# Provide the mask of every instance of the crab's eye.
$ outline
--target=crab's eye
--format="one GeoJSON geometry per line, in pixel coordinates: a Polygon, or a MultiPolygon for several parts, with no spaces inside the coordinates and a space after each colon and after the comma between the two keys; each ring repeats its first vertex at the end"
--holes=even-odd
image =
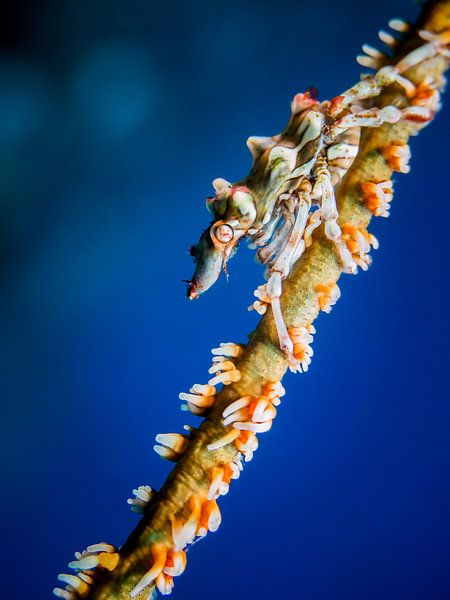
{"type": "Polygon", "coordinates": [[[234,236],[234,230],[230,225],[226,224],[221,224],[214,230],[214,235],[219,242],[226,244],[232,240],[234,236]]]}

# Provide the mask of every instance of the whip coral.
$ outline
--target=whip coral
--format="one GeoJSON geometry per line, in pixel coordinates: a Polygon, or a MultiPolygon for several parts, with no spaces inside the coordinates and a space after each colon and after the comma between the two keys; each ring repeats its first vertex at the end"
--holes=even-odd
{"type": "MultiPolygon", "coordinates": [[[[287,210],[281,230],[275,221],[263,231],[245,227],[256,248],[263,237],[265,246],[259,250],[259,258],[272,270],[267,284],[257,289],[252,307],[263,317],[247,345],[225,343],[214,349],[209,382],[192,386],[189,393],[179,394],[189,412],[207,416],[196,431],[188,427],[188,434],[158,434],[156,452],[177,463],[172,473],[158,494],[145,485],[136,489],[129,503],[143,515],[138,528],[119,550],[107,544],[97,544],[78,554],[71,564],[74,575],[59,575],[66,588],[55,588],[56,595],[67,600],[147,597],[156,588],[163,596],[172,593],[174,580],[186,567],[186,550],[195,540],[217,530],[222,520],[218,500],[225,495],[258,448],[258,436],[270,430],[285,390],[280,382],[287,369],[296,372],[306,372],[312,356],[313,322],[320,311],[329,312],[341,294],[337,285],[340,275],[368,269],[371,261],[369,250],[379,247],[377,239],[367,230],[372,216],[388,217],[392,195],[392,172],[408,173],[410,152],[407,140],[431,120],[440,104],[440,92],[450,57],[450,2],[429,3],[416,28],[396,19],[390,22],[391,29],[407,36],[401,41],[388,32],[380,32],[379,38],[392,49],[392,56],[366,45],[358,63],[377,71],[319,108],[329,119],[324,137],[332,150],[328,156],[315,154],[312,178],[299,184],[297,209],[290,207],[291,197],[283,198],[287,210]],[[285,257],[282,250],[294,239],[291,254],[282,267],[268,259],[274,254],[285,257]],[[366,98],[376,99],[376,106],[358,106],[366,98]],[[351,130],[351,139],[338,137],[351,130]],[[278,277],[276,287],[270,277],[275,273],[278,277]],[[356,127],[362,129],[361,140],[355,131],[356,127]]],[[[216,196],[213,204],[230,197],[242,208],[244,217],[253,219],[249,189],[215,179],[216,196]]],[[[222,218],[212,224],[208,243],[212,252],[220,251],[226,259],[235,226],[222,218]]],[[[268,138],[250,138],[248,145],[254,156],[276,147],[276,166],[284,160],[291,161],[290,146],[278,151],[279,135],[268,138]]],[[[324,126],[309,111],[319,103],[309,93],[296,95],[291,106],[291,120],[306,112],[308,127],[324,126]]],[[[200,291],[200,277],[190,282],[188,292],[194,298],[200,291]]],[[[312,172],[301,171],[306,180],[312,172]]]]}

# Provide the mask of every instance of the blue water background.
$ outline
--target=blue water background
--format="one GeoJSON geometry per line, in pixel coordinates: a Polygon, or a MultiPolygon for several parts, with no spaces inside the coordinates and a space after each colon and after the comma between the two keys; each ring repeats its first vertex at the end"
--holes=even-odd
{"type": "MultiPolygon", "coordinates": [[[[226,3],[198,1],[158,3],[140,0],[12,2],[0,59],[0,335],[2,572],[1,597],[39,600],[47,598],[74,551],[104,539],[120,546],[138,520],[125,504],[132,488],[145,483],[159,488],[171,467],[152,452],[153,437],[157,432],[179,431],[189,417],[179,411],[178,393],[207,378],[210,348],[225,340],[244,341],[258,319],[246,310],[263,273],[243,247],[230,265],[230,284],[223,279],[196,304],[185,301],[183,279],[190,277],[193,265],[186,251],[209,221],[204,202],[214,177],[241,179],[251,164],[244,140],[250,134],[273,135],[284,126],[293,94],[316,85],[322,98],[332,97],[358,80],[361,69],[353,59],[363,42],[376,43],[376,31],[395,15],[413,19],[419,8],[410,2],[320,2],[231,0],[226,3]]],[[[208,600],[292,598],[306,600],[442,600],[450,598],[449,221],[449,158],[450,106],[446,106],[433,124],[412,141],[412,173],[396,176],[392,218],[374,220],[370,227],[382,243],[369,272],[341,280],[342,298],[330,315],[319,316],[310,372],[285,378],[287,393],[272,431],[262,436],[256,457],[220,504],[224,521],[219,531],[191,549],[187,573],[177,580],[174,598],[208,600]]]]}

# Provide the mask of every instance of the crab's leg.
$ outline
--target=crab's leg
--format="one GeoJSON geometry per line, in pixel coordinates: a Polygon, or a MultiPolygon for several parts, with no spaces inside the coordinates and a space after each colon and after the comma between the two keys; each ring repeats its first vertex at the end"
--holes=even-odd
{"type": "MultiPolygon", "coordinates": [[[[405,56],[396,66],[397,72],[402,73],[428,59],[441,54],[448,58],[449,54],[449,50],[444,47],[450,42],[450,38],[448,32],[440,37],[438,35],[431,41],[415,49],[405,56]]],[[[427,32],[421,32],[421,37],[426,37],[427,32]]]]}
{"type": "Polygon", "coordinates": [[[279,340],[280,349],[287,354],[291,355],[293,351],[293,343],[289,336],[283,317],[280,304],[280,298],[282,291],[282,274],[276,271],[271,273],[268,280],[266,290],[271,302],[273,316],[279,340]]]}
{"type": "Polygon", "coordinates": [[[332,99],[329,109],[330,114],[336,116],[358,101],[376,97],[382,92],[383,88],[394,83],[398,83],[404,89],[407,96],[412,97],[415,92],[415,85],[408,79],[400,74],[396,66],[384,66],[377,71],[373,77],[370,77],[359,82],[338,96],[332,99]]]}
{"type": "Polygon", "coordinates": [[[291,214],[283,214],[284,222],[277,227],[269,244],[261,248],[257,253],[258,260],[263,264],[270,263],[270,259],[279,252],[281,248],[283,248],[285,244],[293,225],[292,226],[291,214]]]}
{"type": "Polygon", "coordinates": [[[401,110],[394,106],[389,105],[381,109],[373,108],[363,111],[343,116],[330,126],[326,139],[326,143],[333,143],[340,134],[349,129],[355,127],[378,127],[385,123],[393,124],[397,123],[401,120],[413,121],[425,124],[432,120],[436,109],[432,106],[413,106],[407,107],[401,110]]]}
{"type": "MultiPolygon", "coordinates": [[[[369,56],[360,56],[357,60],[362,65],[377,69],[375,75],[359,82],[332,100],[330,104],[330,113],[336,115],[340,113],[356,101],[371,98],[379,95],[383,88],[395,83],[404,88],[407,97],[415,96],[416,86],[402,74],[420,63],[436,56],[442,55],[446,57],[450,56],[450,50],[446,47],[450,42],[450,34],[447,30],[440,34],[435,34],[425,31],[420,32],[421,37],[428,42],[410,52],[395,65],[383,65],[384,60],[389,60],[387,56],[368,45],[363,45],[363,50],[369,56]]],[[[380,32],[380,39],[389,45],[385,32],[380,32]]],[[[391,22],[395,25],[395,21],[391,22]]]]}
{"type": "Polygon", "coordinates": [[[359,149],[360,129],[358,126],[357,128],[351,128],[345,132],[336,142],[327,148],[327,157],[328,167],[331,175],[333,187],[341,181],[356,157],[359,149]]]}
{"type": "Polygon", "coordinates": [[[274,232],[279,222],[282,215],[280,211],[276,209],[261,229],[249,230],[248,233],[252,240],[249,244],[249,248],[255,248],[259,246],[263,246],[268,243],[274,232]]]}
{"type": "Polygon", "coordinates": [[[339,224],[337,223],[338,213],[333,185],[330,172],[329,172],[325,158],[319,158],[315,169],[316,179],[312,194],[314,198],[320,195],[321,199],[319,211],[321,218],[324,222],[324,229],[326,237],[333,242],[339,255],[344,271],[348,273],[355,273],[357,267],[345,243],[342,238],[342,233],[339,224]]]}
{"type": "Polygon", "coordinates": [[[290,355],[293,350],[293,344],[286,327],[282,313],[280,303],[280,298],[282,291],[282,281],[289,273],[294,263],[301,255],[304,249],[303,235],[307,220],[311,203],[310,196],[311,187],[308,181],[302,183],[301,188],[298,193],[299,198],[295,220],[290,234],[287,243],[271,268],[266,288],[267,294],[270,299],[275,324],[279,340],[281,350],[290,355]]]}
{"type": "Polygon", "coordinates": [[[353,127],[378,127],[385,123],[393,124],[399,122],[403,115],[402,110],[392,106],[387,106],[381,109],[373,108],[356,113],[348,114],[342,117],[336,121],[330,126],[329,131],[326,137],[326,141],[330,143],[334,141],[338,135],[353,127]]]}

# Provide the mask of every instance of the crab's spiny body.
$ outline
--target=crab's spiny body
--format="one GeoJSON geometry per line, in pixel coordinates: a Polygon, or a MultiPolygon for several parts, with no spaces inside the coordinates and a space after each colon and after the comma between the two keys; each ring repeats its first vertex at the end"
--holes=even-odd
{"type": "MultiPolygon", "coordinates": [[[[360,63],[376,70],[373,76],[364,76],[361,81],[330,101],[319,102],[311,92],[297,94],[292,101],[290,118],[283,133],[269,137],[251,137],[246,141],[253,157],[253,165],[248,176],[234,185],[221,178],[214,180],[215,196],[208,199],[207,205],[214,219],[192,252],[197,265],[193,278],[188,284],[188,297],[194,299],[212,286],[244,237],[256,248],[259,261],[266,266],[267,285],[263,291],[271,305],[281,349],[292,357],[293,346],[281,313],[280,302],[282,282],[305,249],[315,228],[323,224],[325,236],[333,242],[344,272],[355,273],[358,267],[369,263],[351,251],[338,222],[339,215],[335,199],[335,190],[358,154],[361,128],[408,120],[426,125],[439,108],[439,91],[444,81],[423,82],[418,88],[407,78],[408,69],[439,54],[448,59],[450,35],[446,32],[435,34],[421,32],[426,43],[404,56],[396,65],[390,65],[387,55],[367,45],[362,46],[366,55],[357,58],[360,63]],[[402,87],[410,105],[402,109],[393,106],[377,107],[376,100],[383,88],[394,84],[402,87]]],[[[399,148],[396,155],[389,147],[383,155],[403,173],[408,168],[404,161],[409,148],[399,148]]],[[[387,200],[374,198],[369,203],[378,214],[387,214],[387,200]]],[[[380,31],[380,39],[390,47],[399,41],[390,34],[380,31]]],[[[402,33],[408,29],[405,23],[395,19],[390,23],[394,31],[402,33]]]]}

